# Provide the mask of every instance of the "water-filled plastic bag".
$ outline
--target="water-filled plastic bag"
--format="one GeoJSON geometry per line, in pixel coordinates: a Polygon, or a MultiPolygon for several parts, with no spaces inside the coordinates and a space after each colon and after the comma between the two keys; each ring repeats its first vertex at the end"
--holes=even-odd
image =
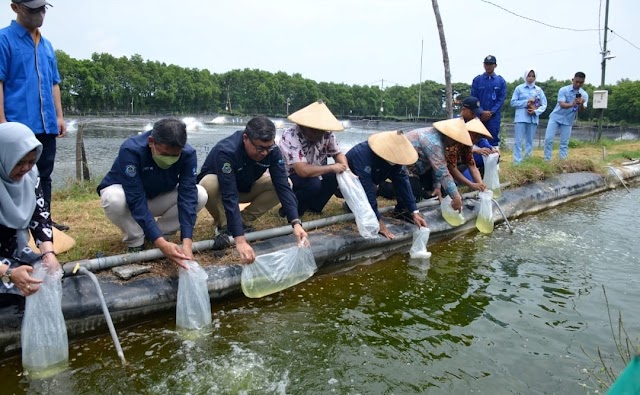
{"type": "Polygon", "coordinates": [[[466,221],[462,212],[454,210],[451,205],[452,201],[451,196],[446,196],[441,202],[440,206],[442,215],[446,222],[455,227],[459,226],[465,223],[466,221]]]}
{"type": "Polygon", "coordinates": [[[243,267],[241,278],[241,288],[246,296],[252,298],[258,298],[284,290],[306,280],[312,276],[317,269],[314,257],[310,247],[304,245],[300,245],[271,253],[257,256],[255,261],[251,264],[243,267]]]}
{"type": "Polygon", "coordinates": [[[358,230],[360,234],[363,238],[370,239],[377,238],[379,230],[379,223],[375,213],[372,208],[369,202],[365,191],[357,176],[350,171],[346,171],[337,175],[337,179],[340,190],[347,204],[355,217],[358,230]]]}
{"type": "Polygon", "coordinates": [[[212,321],[211,312],[211,306],[207,283],[208,276],[205,270],[195,261],[185,261],[189,269],[180,268],[176,310],[176,325],[179,329],[196,330],[202,329],[210,325],[212,321]]]}
{"type": "Polygon", "coordinates": [[[480,232],[488,234],[493,232],[494,226],[493,210],[492,201],[493,193],[490,189],[483,192],[479,192],[480,204],[479,210],[476,221],[476,227],[480,232]]]}
{"type": "Polygon", "coordinates": [[[427,245],[430,233],[430,229],[426,227],[421,227],[413,233],[413,241],[412,246],[409,252],[412,259],[427,259],[431,257],[431,252],[427,251],[427,245]]]}
{"type": "Polygon", "coordinates": [[[498,172],[498,165],[499,153],[491,153],[491,154],[483,158],[484,162],[484,167],[485,171],[483,181],[487,188],[493,192],[493,198],[498,199],[501,195],[501,190],[498,172]]]}
{"type": "Polygon", "coordinates": [[[21,332],[22,362],[24,369],[29,373],[30,377],[39,378],[51,376],[67,368],[68,362],[68,342],[66,326],[61,306],[62,296],[62,290],[61,281],[63,273],[62,269],[52,270],[45,267],[40,263],[36,263],[32,276],[37,279],[43,280],[38,291],[26,297],[25,308],[21,332]]]}

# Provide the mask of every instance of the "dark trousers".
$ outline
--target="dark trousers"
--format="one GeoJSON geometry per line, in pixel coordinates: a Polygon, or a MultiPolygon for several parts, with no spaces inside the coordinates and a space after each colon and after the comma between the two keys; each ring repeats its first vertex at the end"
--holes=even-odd
{"type": "Polygon", "coordinates": [[[56,135],[42,133],[44,134],[35,134],[36,138],[40,141],[43,146],[42,154],[37,162],[44,199],[51,208],[52,182],[51,177],[54,167],[56,148],[56,135]]]}
{"type": "Polygon", "coordinates": [[[289,176],[293,184],[293,190],[298,201],[298,214],[301,215],[306,211],[310,211],[316,213],[320,213],[331,197],[336,191],[338,187],[336,173],[330,173],[322,176],[322,181],[318,177],[306,178],[300,177],[295,174],[289,176]]]}

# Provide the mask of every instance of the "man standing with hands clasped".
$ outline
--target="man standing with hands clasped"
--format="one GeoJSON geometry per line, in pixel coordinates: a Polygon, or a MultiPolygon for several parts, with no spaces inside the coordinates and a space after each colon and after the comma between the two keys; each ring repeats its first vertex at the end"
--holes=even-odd
{"type": "Polygon", "coordinates": [[[489,55],[484,58],[483,64],[486,73],[476,76],[473,80],[471,88],[471,96],[478,98],[480,102],[481,112],[480,118],[493,137],[489,141],[492,146],[499,147],[500,140],[499,136],[501,120],[501,109],[506,97],[507,91],[506,81],[499,75],[494,72],[497,65],[497,61],[494,55],[489,55]]]}
{"type": "Polygon", "coordinates": [[[573,123],[577,116],[578,111],[582,111],[587,108],[589,95],[582,87],[586,77],[584,72],[577,72],[572,80],[572,84],[563,87],[559,90],[557,98],[557,103],[553,111],[550,115],[545,135],[544,160],[548,161],[551,160],[554,139],[557,132],[560,131],[560,138],[559,159],[566,159],[568,155],[568,145],[572,130],[573,123]]]}
{"type": "MultiPolygon", "coordinates": [[[[9,122],[19,122],[29,127],[43,146],[43,151],[37,163],[44,199],[50,207],[51,201],[51,176],[54,166],[56,150],[56,137],[65,137],[66,129],[61,102],[60,81],[55,53],[51,43],[42,36],[39,30],[43,23],[49,3],[43,0],[12,0],[11,8],[16,14],[16,19],[7,27],[0,30],[0,123],[9,122]]],[[[68,230],[67,226],[52,221],[52,225],[60,230],[68,230]]]]}

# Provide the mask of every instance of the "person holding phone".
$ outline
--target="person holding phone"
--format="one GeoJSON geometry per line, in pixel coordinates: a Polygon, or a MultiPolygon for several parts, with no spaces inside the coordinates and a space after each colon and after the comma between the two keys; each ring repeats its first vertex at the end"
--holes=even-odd
{"type": "Polygon", "coordinates": [[[550,115],[545,135],[544,152],[544,160],[547,161],[551,160],[554,139],[559,130],[560,136],[559,159],[566,159],[568,155],[568,145],[571,134],[573,124],[579,111],[586,109],[588,104],[588,93],[582,88],[586,77],[584,72],[577,72],[572,80],[572,84],[561,88],[558,93],[557,103],[553,111],[550,115]]]}

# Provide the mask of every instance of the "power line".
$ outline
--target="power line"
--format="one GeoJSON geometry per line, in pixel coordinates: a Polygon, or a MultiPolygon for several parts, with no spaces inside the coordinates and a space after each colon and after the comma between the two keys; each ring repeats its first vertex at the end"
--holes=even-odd
{"type": "Polygon", "coordinates": [[[600,29],[577,29],[557,26],[553,25],[534,19],[518,14],[505,8],[490,1],[486,0],[479,0],[491,5],[511,14],[518,17],[540,24],[549,27],[556,29],[573,31],[580,32],[596,31],[600,31],[600,29]]]}
{"type": "Polygon", "coordinates": [[[640,47],[634,44],[622,36],[611,29],[608,30],[616,36],[620,38],[624,41],[628,43],[630,45],[639,50],[640,50],[640,47]]]}
{"type": "Polygon", "coordinates": [[[602,53],[602,50],[603,52],[601,33],[601,24],[600,26],[601,19],[602,1],[603,0],[600,0],[599,3],[598,23],[599,42],[599,45],[602,53]]]}

